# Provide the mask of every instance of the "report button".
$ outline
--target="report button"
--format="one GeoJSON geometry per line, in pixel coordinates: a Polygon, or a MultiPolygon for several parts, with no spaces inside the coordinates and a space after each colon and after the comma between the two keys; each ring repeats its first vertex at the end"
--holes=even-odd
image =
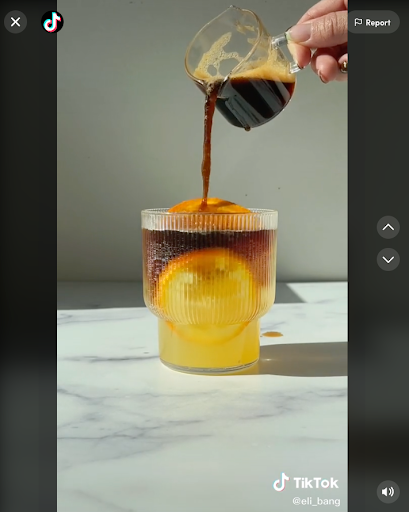
{"type": "Polygon", "coordinates": [[[399,28],[400,22],[399,16],[393,11],[386,10],[382,11],[374,10],[370,10],[366,11],[353,11],[348,14],[348,28],[349,32],[357,34],[390,34],[394,32],[399,28]]]}

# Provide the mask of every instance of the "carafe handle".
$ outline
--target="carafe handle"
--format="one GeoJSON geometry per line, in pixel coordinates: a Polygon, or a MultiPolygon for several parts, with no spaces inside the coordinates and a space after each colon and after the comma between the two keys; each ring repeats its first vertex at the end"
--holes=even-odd
{"type": "Polygon", "coordinates": [[[290,41],[289,41],[285,32],[277,36],[275,36],[271,38],[271,42],[272,46],[276,48],[280,48],[287,47],[288,53],[290,53],[292,57],[292,58],[289,62],[289,70],[291,74],[297,73],[298,72],[302,70],[304,68],[299,67],[297,63],[294,59],[289,48],[290,41]]]}

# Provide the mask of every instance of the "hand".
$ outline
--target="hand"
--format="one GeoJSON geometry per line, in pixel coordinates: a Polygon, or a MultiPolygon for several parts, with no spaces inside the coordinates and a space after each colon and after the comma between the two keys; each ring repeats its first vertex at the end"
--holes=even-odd
{"type": "Polygon", "coordinates": [[[347,81],[347,74],[341,73],[340,67],[344,62],[348,62],[347,44],[348,36],[348,0],[322,0],[315,5],[300,19],[298,23],[287,31],[287,37],[290,43],[289,48],[299,66],[303,68],[310,64],[312,69],[320,78],[322,82],[327,83],[331,81],[347,81]],[[316,50],[311,58],[311,52],[314,48],[316,50]]]}

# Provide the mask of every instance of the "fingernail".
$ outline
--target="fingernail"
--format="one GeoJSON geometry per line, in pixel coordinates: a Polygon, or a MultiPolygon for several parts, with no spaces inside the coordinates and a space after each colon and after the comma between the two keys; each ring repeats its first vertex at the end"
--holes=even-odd
{"type": "Polygon", "coordinates": [[[322,83],[327,84],[328,82],[322,75],[320,71],[318,71],[318,75],[322,83]]]}
{"type": "Polygon", "coordinates": [[[311,25],[309,24],[302,24],[300,25],[296,25],[291,28],[290,29],[287,33],[287,37],[291,42],[298,43],[306,42],[310,37],[311,35],[311,25]]]}

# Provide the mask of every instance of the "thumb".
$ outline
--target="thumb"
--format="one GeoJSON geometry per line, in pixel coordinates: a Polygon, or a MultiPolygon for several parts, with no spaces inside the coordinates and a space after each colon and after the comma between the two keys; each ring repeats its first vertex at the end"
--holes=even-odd
{"type": "Polygon", "coordinates": [[[296,25],[291,28],[287,33],[288,40],[293,43],[297,43],[310,48],[327,48],[347,43],[348,33],[348,11],[334,12],[318,18],[308,23],[296,25]]]}

